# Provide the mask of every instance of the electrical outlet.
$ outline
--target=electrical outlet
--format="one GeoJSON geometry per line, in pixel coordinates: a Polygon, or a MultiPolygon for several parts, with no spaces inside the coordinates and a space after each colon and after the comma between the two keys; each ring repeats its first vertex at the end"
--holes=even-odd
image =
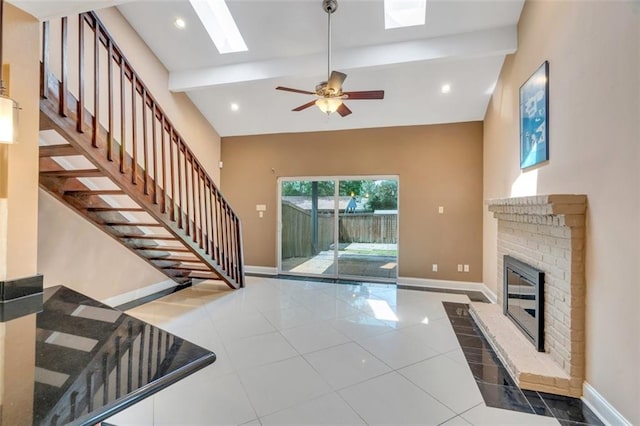
{"type": "Polygon", "coordinates": [[[469,266],[470,265],[466,264],[464,266],[464,272],[469,272],[469,266]]]}
{"type": "Polygon", "coordinates": [[[439,214],[443,214],[444,212],[444,208],[443,206],[439,206],[438,208],[438,212],[439,214]]]}
{"type": "Polygon", "coordinates": [[[432,270],[433,272],[437,272],[438,270],[438,265],[436,264],[432,264],[432,270]]]}
{"type": "Polygon", "coordinates": [[[458,264],[457,267],[457,271],[459,272],[463,272],[463,266],[462,264],[458,264]]]}

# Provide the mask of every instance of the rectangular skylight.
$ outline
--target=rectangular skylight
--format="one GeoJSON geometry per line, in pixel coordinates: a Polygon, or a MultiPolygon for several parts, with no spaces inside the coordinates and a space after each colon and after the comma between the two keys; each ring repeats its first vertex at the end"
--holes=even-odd
{"type": "Polygon", "coordinates": [[[248,50],[244,40],[224,0],[189,0],[192,6],[217,48],[220,54],[239,52],[248,50]]]}
{"type": "Polygon", "coordinates": [[[385,22],[385,29],[399,28],[404,27],[423,25],[425,24],[426,14],[426,0],[384,0],[385,22]]]}

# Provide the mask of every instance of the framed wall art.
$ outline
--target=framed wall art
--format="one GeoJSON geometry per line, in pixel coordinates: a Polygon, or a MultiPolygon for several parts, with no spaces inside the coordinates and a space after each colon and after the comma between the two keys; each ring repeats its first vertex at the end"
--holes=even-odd
{"type": "Polygon", "coordinates": [[[520,116],[520,168],[525,169],[536,165],[549,159],[549,68],[549,64],[546,60],[520,88],[519,98],[520,116]]]}

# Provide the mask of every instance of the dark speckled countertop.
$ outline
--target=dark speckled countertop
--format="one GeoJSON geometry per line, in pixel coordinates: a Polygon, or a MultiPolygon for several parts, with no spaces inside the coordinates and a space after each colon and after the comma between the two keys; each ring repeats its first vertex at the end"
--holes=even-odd
{"type": "Polygon", "coordinates": [[[2,414],[0,421],[2,425],[32,424],[37,425],[94,424],[143,399],[215,361],[214,353],[62,286],[44,289],[42,311],[11,320],[0,324],[0,356],[3,362],[1,374],[5,391],[2,397],[2,414]]]}

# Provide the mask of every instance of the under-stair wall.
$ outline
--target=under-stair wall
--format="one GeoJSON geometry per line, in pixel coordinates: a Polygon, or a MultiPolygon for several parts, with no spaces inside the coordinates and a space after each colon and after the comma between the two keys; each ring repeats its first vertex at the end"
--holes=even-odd
{"type": "MultiPolygon", "coordinates": [[[[72,149],[41,149],[41,186],[91,220],[117,240],[123,242],[150,264],[182,283],[194,276],[212,277],[212,272],[233,287],[241,286],[243,281],[240,221],[219,192],[206,167],[163,107],[121,50],[117,41],[111,44],[107,42],[109,30],[99,25],[98,39],[94,36],[95,15],[87,15],[80,21],[78,17],[68,17],[64,32],[61,21],[50,22],[43,33],[44,46],[43,69],[49,77],[43,89],[41,145],[59,145],[60,139],[73,139],[72,149]],[[155,246],[165,240],[181,240],[190,253],[183,255],[181,249],[168,259],[161,258],[167,254],[146,249],[149,244],[155,246]],[[149,220],[133,220],[148,227],[124,225],[124,219],[139,207],[150,208],[149,220]],[[100,168],[103,173],[89,173],[76,180],[64,176],[62,181],[50,182],[61,177],[60,169],[92,169],[100,168]],[[85,188],[77,184],[99,176],[109,177],[116,186],[85,188]],[[119,202],[124,211],[112,211],[104,200],[129,197],[136,201],[135,205],[128,206],[129,199],[119,202]],[[98,103],[94,94],[96,81],[98,89],[98,103]],[[78,49],[81,34],[85,44],[78,49]],[[99,77],[94,77],[93,69],[99,69],[99,77]],[[66,88],[67,98],[58,96],[66,88]],[[64,38],[68,48],[62,49],[64,38]],[[98,111],[98,119],[94,119],[94,111],[98,111]],[[105,88],[112,96],[104,95],[105,88]],[[107,59],[111,52],[111,66],[107,59]],[[76,108],[80,102],[85,108],[76,108]],[[94,55],[96,44],[99,54],[94,55]],[[141,254],[138,249],[145,247],[141,254]]],[[[176,116],[192,134],[209,134],[212,139],[196,143],[201,151],[210,151],[207,143],[219,148],[219,138],[187,99],[174,100],[185,96],[170,94],[166,89],[167,72],[146,47],[140,57],[152,58],[159,70],[152,82],[165,81],[163,97],[172,99],[170,108],[187,105],[192,111],[194,127],[181,109],[176,116]]],[[[103,13],[120,30],[132,31],[116,9],[103,13]]],[[[41,240],[46,239],[47,219],[41,216],[41,240]]],[[[141,42],[138,37],[132,44],[139,50],[141,42]]],[[[39,253],[40,258],[48,258],[54,253],[39,253]]],[[[206,163],[211,163],[211,156],[206,155],[206,163]]],[[[143,284],[133,283],[131,290],[143,284]]],[[[56,262],[48,262],[53,269],[56,262]]]]}

